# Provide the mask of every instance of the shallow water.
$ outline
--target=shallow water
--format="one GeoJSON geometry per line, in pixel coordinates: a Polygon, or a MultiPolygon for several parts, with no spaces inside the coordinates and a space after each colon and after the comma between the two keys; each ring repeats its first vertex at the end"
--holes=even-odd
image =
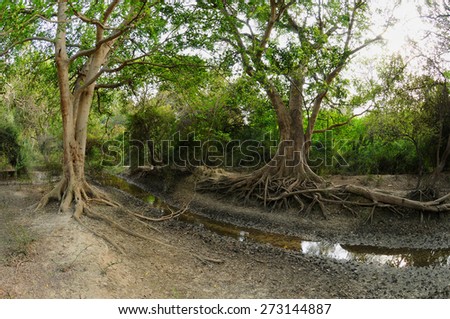
{"type": "MultiPolygon", "coordinates": [[[[450,248],[444,249],[429,249],[393,248],[363,245],[347,245],[339,243],[308,241],[296,236],[290,236],[267,232],[251,228],[241,227],[228,223],[218,221],[188,211],[177,218],[188,223],[201,226],[220,235],[232,237],[240,241],[244,241],[249,240],[260,243],[267,244],[289,250],[302,252],[303,254],[348,261],[354,261],[362,263],[368,263],[383,264],[398,268],[412,266],[416,267],[437,266],[450,266],[450,248]]],[[[96,178],[102,185],[114,187],[126,192],[144,201],[153,207],[160,209],[163,212],[170,214],[170,206],[159,198],[148,192],[139,186],[116,176],[110,175],[103,175],[96,178]]]]}

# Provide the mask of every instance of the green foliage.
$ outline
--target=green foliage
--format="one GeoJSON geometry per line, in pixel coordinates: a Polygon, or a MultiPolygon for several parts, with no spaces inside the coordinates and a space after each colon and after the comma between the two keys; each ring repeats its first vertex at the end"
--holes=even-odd
{"type": "Polygon", "coordinates": [[[176,116],[170,104],[170,93],[166,92],[161,92],[155,98],[150,98],[143,96],[136,106],[137,110],[128,116],[127,128],[129,132],[129,138],[124,141],[126,143],[125,149],[132,151],[123,155],[130,158],[124,159],[133,167],[148,164],[154,165],[161,164],[168,164],[161,161],[168,158],[168,149],[164,147],[164,141],[170,141],[176,127],[176,116]]]}
{"type": "Polygon", "coordinates": [[[11,125],[0,124],[0,155],[3,159],[3,165],[10,165],[14,168],[19,165],[20,161],[19,154],[20,156],[20,146],[18,143],[18,133],[16,129],[11,125]]]}
{"type": "MultiPolygon", "coordinates": [[[[243,126],[242,101],[245,97],[240,91],[239,84],[230,84],[220,77],[215,77],[203,88],[195,88],[194,92],[195,97],[191,99],[190,97],[183,95],[177,97],[182,99],[187,98],[184,102],[188,105],[180,111],[180,122],[178,128],[183,137],[193,132],[198,140],[216,140],[222,142],[227,142],[231,140],[233,135],[235,136],[238,130],[243,126]]],[[[178,103],[184,103],[181,99],[178,103]]]]}
{"type": "Polygon", "coordinates": [[[9,126],[14,135],[19,148],[15,165],[17,170],[24,171],[32,166],[52,166],[60,161],[61,149],[55,141],[61,129],[61,124],[58,115],[59,110],[58,105],[59,101],[54,69],[49,61],[39,62],[42,56],[35,51],[29,51],[16,58],[15,63],[8,68],[4,78],[5,82],[2,91],[0,103],[1,107],[0,118],[5,125],[9,126]]]}
{"type": "MultiPolygon", "coordinates": [[[[92,108],[88,125],[88,133],[86,147],[86,168],[91,171],[97,172],[102,169],[105,163],[104,148],[108,143],[117,144],[121,144],[118,140],[123,134],[126,129],[127,115],[122,113],[128,106],[126,90],[110,90],[100,89],[95,91],[92,108]]],[[[115,162],[120,162],[117,158],[115,162]]]]}
{"type": "MultiPolygon", "coordinates": [[[[449,88],[447,84],[426,75],[418,76],[405,72],[405,65],[401,58],[395,57],[381,66],[379,72],[383,88],[382,94],[377,102],[378,107],[371,115],[369,124],[370,128],[369,133],[377,136],[386,143],[409,144],[408,148],[416,159],[417,167],[411,171],[423,173],[432,171],[438,164],[439,155],[446,146],[445,142],[450,134],[450,109],[449,88]]],[[[402,158],[398,160],[406,160],[402,158]]]]}
{"type": "MultiPolygon", "coordinates": [[[[310,156],[313,164],[321,164],[316,168],[323,174],[346,174],[350,175],[383,174],[398,174],[413,173],[417,172],[418,162],[418,157],[412,144],[408,141],[401,139],[392,139],[388,140],[381,135],[373,132],[371,126],[376,116],[374,113],[360,118],[355,118],[347,125],[322,134],[316,134],[310,156]]],[[[329,125],[336,123],[329,119],[327,123],[329,125]]]]}
{"type": "Polygon", "coordinates": [[[190,13],[188,24],[194,38],[203,40],[195,44],[206,50],[222,62],[221,66],[231,68],[239,64],[243,72],[251,75],[259,84],[254,83],[255,87],[261,86],[265,91],[268,82],[273,83],[282,94],[284,99],[288,100],[290,78],[300,73],[305,79],[304,96],[306,104],[310,103],[319,92],[327,90],[329,100],[343,100],[345,90],[342,85],[334,84],[332,78],[338,77],[337,83],[341,81],[338,74],[346,65],[353,49],[370,41],[364,32],[368,29],[367,20],[368,8],[365,1],[350,3],[346,1],[305,1],[289,3],[279,1],[273,9],[268,1],[197,1],[197,10],[190,13]],[[268,26],[269,16],[273,10],[282,12],[271,30],[268,26]],[[352,41],[346,44],[349,26],[352,15],[352,41]],[[280,9],[285,5],[285,9],[280,9]]]}
{"type": "MultiPolygon", "coordinates": [[[[369,11],[365,1],[308,1],[294,2],[277,21],[270,36],[263,42],[271,11],[269,1],[228,1],[202,0],[191,6],[179,2],[157,1],[142,7],[142,1],[124,1],[114,13],[106,36],[121,28],[116,22],[140,8],[143,14],[116,44],[119,49],[112,51],[96,84],[89,124],[86,154],[89,166],[95,170],[103,164],[105,142],[124,143],[120,146],[127,151],[133,148],[134,139],[139,147],[122,155],[133,167],[142,164],[168,164],[174,155],[200,159],[203,164],[215,165],[208,155],[216,152],[217,145],[225,145],[234,141],[254,141],[261,159],[271,158],[270,148],[278,137],[277,114],[266,95],[269,84],[276,88],[285,104],[289,103],[291,80],[297,76],[302,78],[303,125],[307,127],[317,95],[326,94],[314,129],[320,131],[335,126],[332,134],[326,132],[313,135],[310,159],[312,165],[321,164],[317,169],[324,173],[373,174],[418,172],[420,166],[430,171],[435,164],[437,155],[446,146],[443,142],[450,133],[450,107],[447,82],[428,76],[417,77],[404,72],[405,63],[397,56],[378,68],[379,83],[356,84],[358,94],[353,94],[350,81],[342,75],[334,76],[347,66],[352,50],[362,47],[372,39],[366,35],[369,11]],[[345,126],[336,125],[348,121],[354,109],[373,102],[377,108],[369,115],[355,119],[345,126]],[[200,153],[181,154],[185,145],[201,145],[200,153]],[[354,34],[346,45],[347,29],[352,22],[354,34]],[[352,21],[352,9],[358,12],[352,21]],[[126,129],[130,138],[122,138],[126,129]],[[165,147],[164,141],[172,141],[169,147],[165,147]]],[[[61,125],[56,71],[52,61],[54,31],[45,20],[54,19],[55,1],[2,1],[0,5],[1,32],[0,55],[6,57],[0,61],[0,91],[2,95],[0,114],[0,149],[4,166],[8,163],[18,168],[36,165],[59,168],[61,164],[61,125]],[[23,41],[30,37],[40,38],[39,42],[23,41]]],[[[85,19],[100,21],[109,1],[71,1],[68,13],[72,22],[68,26],[69,56],[95,46],[96,23],[81,23],[80,12],[85,19]]],[[[71,64],[71,78],[75,79],[88,59],[82,56],[71,64]]],[[[232,164],[237,166],[245,154],[237,153],[232,164]]],[[[442,74],[448,78],[450,73],[444,70],[442,74]]]]}
{"type": "MultiPolygon", "coordinates": [[[[193,165],[237,165],[246,155],[238,151],[240,142],[249,142],[254,144],[262,157],[262,152],[270,147],[263,148],[261,144],[271,145],[271,138],[277,134],[276,122],[273,110],[268,107],[268,101],[250,83],[248,78],[240,78],[232,82],[228,82],[220,75],[211,72],[205,74],[200,83],[180,78],[175,82],[167,82],[160,86],[159,92],[154,96],[144,90],[133,114],[128,115],[128,123],[127,128],[134,145],[125,145],[126,153],[130,150],[135,152],[139,151],[139,163],[162,164],[175,163],[180,164],[186,160],[193,165]],[[215,157],[220,155],[220,161],[215,157]],[[149,158],[154,155],[153,161],[149,158]]],[[[137,153],[128,156],[137,164],[137,153]]],[[[270,155],[265,153],[265,158],[269,159],[270,155]]]]}

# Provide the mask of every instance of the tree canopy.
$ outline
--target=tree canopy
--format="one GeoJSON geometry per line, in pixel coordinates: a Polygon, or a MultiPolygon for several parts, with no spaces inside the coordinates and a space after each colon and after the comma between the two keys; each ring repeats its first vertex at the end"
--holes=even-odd
{"type": "MultiPolygon", "coordinates": [[[[116,204],[85,179],[86,153],[99,165],[103,141],[107,138],[126,145],[119,135],[128,129],[131,140],[141,139],[145,152],[159,154],[151,164],[161,164],[164,151],[161,142],[179,137],[169,147],[168,162],[180,157],[182,147],[193,147],[185,155],[196,163],[213,166],[242,167],[244,162],[254,169],[249,175],[217,180],[202,180],[198,189],[218,189],[233,192],[247,200],[251,199],[275,206],[295,202],[305,209],[332,199],[322,192],[327,185],[320,172],[340,172],[441,171],[445,169],[450,152],[450,135],[448,131],[448,69],[444,61],[448,37],[447,5],[431,3],[427,12],[434,20],[438,35],[435,60],[424,54],[431,72],[410,72],[411,62],[394,57],[368,82],[354,81],[347,71],[361,52],[383,42],[383,32],[394,22],[388,15],[382,26],[373,29],[374,2],[367,0],[252,1],[232,0],[165,1],[129,0],[94,1],[46,0],[8,1],[0,3],[0,57],[3,116],[12,118],[18,122],[13,146],[23,147],[27,139],[36,139],[27,147],[44,149],[49,136],[62,140],[62,180],[40,203],[40,208],[52,198],[60,199],[62,212],[75,207],[75,217],[90,213],[88,201],[116,204]],[[225,159],[237,149],[241,156],[230,161],[217,161],[219,154],[225,159]],[[393,165],[402,158],[407,162],[403,168],[393,165]],[[369,104],[375,111],[369,115],[365,114],[369,104]],[[369,165],[370,158],[378,158],[378,164],[369,165]]],[[[130,154],[122,154],[122,164],[128,161],[130,154]]],[[[357,195],[370,196],[363,192],[352,189],[357,195]]]]}

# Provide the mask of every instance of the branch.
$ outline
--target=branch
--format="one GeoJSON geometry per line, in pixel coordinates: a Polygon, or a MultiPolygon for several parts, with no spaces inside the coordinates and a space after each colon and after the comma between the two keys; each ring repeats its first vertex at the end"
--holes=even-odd
{"type": "Polygon", "coordinates": [[[319,22],[319,29],[322,34],[323,34],[323,28],[324,26],[322,18],[322,2],[323,1],[319,0],[318,7],[318,14],[317,18],[319,22]]]}
{"type": "Polygon", "coordinates": [[[331,36],[337,29],[338,31],[338,28],[336,25],[332,27],[324,34],[327,35],[328,37],[331,36]]]}
{"type": "MultiPolygon", "coordinates": [[[[103,68],[76,90],[73,94],[76,95],[81,92],[89,86],[93,84],[102,74],[107,73],[115,73],[120,71],[126,67],[134,65],[146,65],[163,68],[170,69],[178,68],[180,65],[173,64],[169,65],[150,62],[144,61],[135,61],[143,58],[148,55],[143,56],[128,60],[121,63],[118,67],[114,68],[103,68]]],[[[99,88],[103,84],[98,84],[99,88]]],[[[195,67],[199,67],[199,65],[194,65],[195,67]]]]}
{"type": "Polygon", "coordinates": [[[124,34],[124,33],[130,29],[130,28],[129,24],[122,29],[112,34],[112,35],[97,42],[95,47],[88,49],[80,51],[74,55],[70,58],[69,63],[73,62],[75,60],[80,57],[84,56],[88,56],[92,54],[98,50],[102,45],[119,37],[124,34]]]}
{"type": "Polygon", "coordinates": [[[76,17],[77,17],[84,22],[90,24],[99,26],[103,29],[108,28],[98,20],[89,18],[84,15],[76,10],[69,1],[69,6],[70,6],[76,17]]]}
{"type": "Polygon", "coordinates": [[[293,29],[291,30],[293,30],[299,34],[300,34],[300,27],[297,23],[292,17],[291,15],[287,14],[288,25],[293,29]]]}
{"type": "Polygon", "coordinates": [[[319,130],[315,130],[314,129],[313,134],[320,133],[324,133],[333,129],[344,126],[350,123],[352,119],[353,119],[362,115],[369,111],[369,109],[367,109],[362,112],[357,114],[352,115],[347,121],[339,123],[334,124],[330,126],[325,129],[319,130]]]}
{"type": "Polygon", "coordinates": [[[105,69],[102,68],[99,72],[97,72],[94,76],[84,83],[84,84],[74,91],[73,95],[76,96],[85,89],[94,83],[102,74],[106,72],[105,69]]]}
{"type": "Polygon", "coordinates": [[[108,89],[117,88],[132,83],[132,80],[130,79],[128,79],[121,82],[113,83],[104,83],[96,84],[95,89],[108,89]]]}
{"type": "MultiPolygon", "coordinates": [[[[111,2],[111,3],[105,12],[103,18],[103,23],[107,23],[106,22],[110,16],[114,9],[117,5],[119,2],[119,0],[115,0],[111,2]]],[[[144,2],[146,2],[145,0],[144,2]]]]}
{"type": "Polygon", "coordinates": [[[58,21],[52,20],[40,14],[35,15],[42,20],[43,20],[47,22],[57,24],[66,22],[64,21],[58,21]]]}
{"type": "MultiPolygon", "coordinates": [[[[338,65],[326,76],[325,81],[327,85],[331,83],[341,71],[345,65],[348,59],[353,55],[364,48],[375,42],[382,40],[382,36],[378,34],[378,36],[372,39],[368,40],[363,44],[356,48],[347,52],[344,52],[338,65]]],[[[345,48],[343,49],[347,49],[349,48],[345,48]]]]}
{"type": "MultiPolygon", "coordinates": [[[[287,26],[291,28],[297,35],[300,42],[302,43],[304,39],[303,40],[301,32],[302,27],[298,24],[290,14],[286,14],[288,22],[287,26]]],[[[323,32],[323,28],[320,29],[322,33],[323,34],[329,37],[339,28],[336,25],[328,29],[324,34],[323,32]]],[[[323,43],[318,42],[320,43],[310,44],[313,49],[318,50],[320,49],[323,44],[323,43]]]]}
{"type": "Polygon", "coordinates": [[[146,5],[146,1],[145,0],[143,4],[140,8],[136,15],[129,20],[127,21],[123,21],[122,25],[120,26],[116,32],[112,34],[108,37],[104,38],[96,43],[95,47],[93,48],[80,51],[70,58],[69,63],[73,62],[75,60],[80,57],[84,56],[88,56],[92,54],[98,50],[102,45],[115,39],[119,37],[129,30],[132,26],[134,21],[138,20],[137,19],[141,14],[145,5],[146,5]]]}
{"type": "MultiPolygon", "coordinates": [[[[325,82],[328,87],[333,81],[339,74],[342,70],[346,64],[347,60],[354,54],[372,43],[382,39],[380,34],[379,36],[367,41],[362,45],[348,52],[343,54],[339,63],[325,78],[325,82]]],[[[327,86],[322,92],[318,93],[314,100],[313,110],[308,122],[307,135],[307,140],[309,140],[314,132],[313,131],[316,119],[319,113],[322,101],[328,92],[327,86]]]]}
{"type": "Polygon", "coordinates": [[[255,60],[259,62],[261,60],[262,56],[266,49],[267,44],[272,33],[275,23],[279,21],[281,17],[284,13],[291,5],[295,3],[295,1],[291,1],[284,6],[284,1],[279,0],[279,1],[274,0],[270,0],[270,4],[271,8],[270,16],[265,29],[264,34],[260,42],[258,51],[256,54],[255,60]]]}
{"type": "Polygon", "coordinates": [[[355,4],[352,10],[352,11],[348,28],[346,34],[346,38],[344,46],[344,50],[347,50],[349,46],[352,37],[352,33],[354,22],[355,22],[356,14],[358,7],[358,2],[355,2],[355,4]]]}
{"type": "Polygon", "coordinates": [[[222,0],[222,5],[220,9],[225,17],[228,21],[232,28],[233,34],[237,43],[237,45],[232,45],[238,47],[238,50],[241,56],[245,72],[250,76],[252,76],[254,72],[254,71],[251,65],[250,60],[246,53],[247,49],[243,41],[239,31],[237,27],[233,21],[232,22],[233,18],[226,8],[227,4],[227,0],[222,0]]]}
{"type": "Polygon", "coordinates": [[[21,40],[15,42],[6,48],[4,51],[0,52],[0,56],[4,56],[5,55],[18,45],[23,44],[27,42],[36,41],[41,41],[48,42],[54,44],[55,44],[55,40],[45,37],[31,37],[21,40]]]}
{"type": "Polygon", "coordinates": [[[349,52],[349,56],[353,55],[359,51],[373,43],[378,41],[383,40],[382,34],[381,34],[377,36],[376,37],[366,41],[365,43],[358,47],[350,51],[349,52]]]}
{"type": "Polygon", "coordinates": [[[226,43],[227,43],[237,50],[241,49],[240,47],[229,38],[223,37],[221,37],[218,39],[226,43]]]}
{"type": "Polygon", "coordinates": [[[271,34],[271,33],[276,22],[279,17],[277,14],[276,10],[278,2],[275,0],[270,0],[270,4],[271,8],[270,16],[265,29],[264,34],[260,42],[258,51],[255,58],[256,61],[260,61],[262,57],[262,55],[264,51],[271,34]]]}
{"type": "MultiPolygon", "coordinates": [[[[59,23],[63,23],[66,21],[58,21],[52,20],[37,12],[32,11],[34,10],[24,8],[18,11],[22,14],[31,15],[30,19],[29,19],[24,23],[21,25],[26,25],[34,19],[37,18],[39,18],[47,22],[52,23],[58,24],[59,23]]],[[[54,17],[58,16],[54,13],[50,16],[54,17]]],[[[45,8],[43,9],[45,10],[49,8],[49,7],[45,8]]]]}
{"type": "Polygon", "coordinates": [[[248,28],[250,32],[252,39],[257,39],[254,32],[249,19],[245,20],[247,21],[244,21],[245,24],[248,28]]]}

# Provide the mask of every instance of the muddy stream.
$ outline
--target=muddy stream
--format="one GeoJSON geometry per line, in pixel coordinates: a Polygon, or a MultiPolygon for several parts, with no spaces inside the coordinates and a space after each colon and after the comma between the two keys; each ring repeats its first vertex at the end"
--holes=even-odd
{"type": "MultiPolygon", "coordinates": [[[[341,243],[310,241],[295,236],[291,236],[267,232],[252,228],[240,227],[232,224],[219,221],[200,215],[192,211],[188,211],[178,217],[178,220],[203,227],[220,235],[224,236],[228,236],[240,241],[246,241],[248,240],[260,243],[267,244],[289,250],[298,251],[306,254],[346,261],[356,261],[362,263],[374,263],[385,264],[394,267],[403,267],[450,266],[450,248],[444,249],[430,249],[390,248],[375,246],[349,245],[341,243]]],[[[124,178],[111,175],[96,176],[96,179],[100,184],[117,188],[145,202],[152,207],[160,210],[164,214],[169,214],[175,209],[169,205],[160,198],[145,190],[144,187],[124,178]]]]}

